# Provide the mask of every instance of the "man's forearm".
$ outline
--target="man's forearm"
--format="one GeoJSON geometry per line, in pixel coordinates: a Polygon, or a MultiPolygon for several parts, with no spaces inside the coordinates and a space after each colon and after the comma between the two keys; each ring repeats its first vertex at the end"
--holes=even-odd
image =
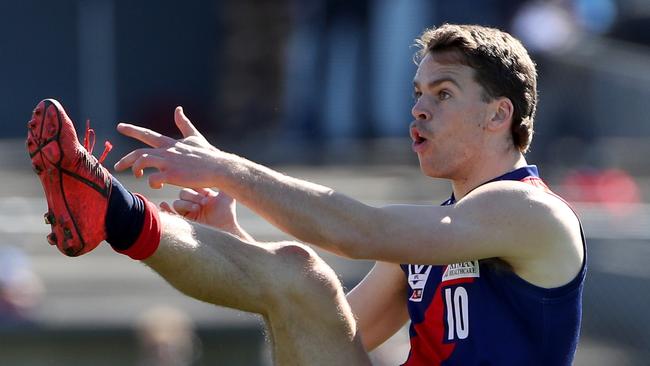
{"type": "Polygon", "coordinates": [[[152,188],[161,188],[165,183],[191,188],[217,187],[256,212],[279,228],[301,240],[345,256],[356,257],[358,248],[369,248],[368,243],[374,242],[370,237],[377,222],[376,216],[381,214],[380,210],[365,205],[335,192],[329,188],[286,176],[232,154],[225,153],[213,147],[195,129],[188,120],[179,117],[176,121],[184,134],[184,138],[177,141],[152,131],[128,124],[120,124],[117,129],[125,135],[138,139],[152,147],[132,151],[114,165],[117,171],[131,168],[137,177],[142,176],[145,168],[154,168],[159,171],[148,176],[149,184],[152,188]]]}
{"type": "Polygon", "coordinates": [[[327,187],[290,177],[232,154],[223,154],[215,170],[215,186],[222,190],[263,217],[275,226],[301,240],[313,244],[340,255],[354,257],[356,252],[369,237],[372,219],[376,209],[368,206],[336,192],[327,187]]]}

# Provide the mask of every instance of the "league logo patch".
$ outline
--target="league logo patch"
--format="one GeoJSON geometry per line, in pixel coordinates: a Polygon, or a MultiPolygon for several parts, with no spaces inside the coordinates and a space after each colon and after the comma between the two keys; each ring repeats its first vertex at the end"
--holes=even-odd
{"type": "Polygon", "coordinates": [[[445,270],[442,277],[442,281],[452,280],[460,278],[476,277],[480,277],[479,266],[479,260],[474,260],[476,261],[462,262],[448,265],[445,270]]]}
{"type": "Polygon", "coordinates": [[[408,277],[408,282],[412,290],[412,293],[409,300],[415,302],[421,302],[423,297],[424,291],[425,286],[432,267],[431,265],[408,265],[409,274],[408,277]]]}

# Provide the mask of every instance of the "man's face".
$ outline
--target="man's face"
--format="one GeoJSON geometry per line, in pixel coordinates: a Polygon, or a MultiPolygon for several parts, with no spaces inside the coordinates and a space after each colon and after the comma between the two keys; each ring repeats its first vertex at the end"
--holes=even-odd
{"type": "Polygon", "coordinates": [[[417,153],[422,171],[426,176],[451,179],[462,179],[480,160],[481,151],[485,141],[485,126],[487,121],[488,105],[482,98],[483,89],[474,79],[474,69],[453,61],[457,58],[452,52],[434,54],[428,53],[420,63],[414,79],[414,91],[415,103],[412,109],[412,114],[415,119],[410,125],[410,134],[413,140],[413,150],[417,153]]]}

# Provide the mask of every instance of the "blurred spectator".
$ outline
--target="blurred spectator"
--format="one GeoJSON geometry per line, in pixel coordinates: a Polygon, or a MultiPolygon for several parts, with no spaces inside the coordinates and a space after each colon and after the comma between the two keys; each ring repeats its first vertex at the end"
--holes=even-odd
{"type": "Polygon", "coordinates": [[[29,259],[20,249],[10,246],[0,246],[0,328],[5,328],[23,326],[27,326],[33,324],[31,316],[34,309],[40,302],[43,296],[44,290],[43,284],[39,277],[33,272],[29,259]]]}
{"type": "Polygon", "coordinates": [[[151,308],[140,317],[137,324],[137,332],[140,348],[138,366],[184,366],[197,365],[201,356],[201,343],[195,333],[192,321],[185,313],[175,308],[164,306],[151,308]]]}

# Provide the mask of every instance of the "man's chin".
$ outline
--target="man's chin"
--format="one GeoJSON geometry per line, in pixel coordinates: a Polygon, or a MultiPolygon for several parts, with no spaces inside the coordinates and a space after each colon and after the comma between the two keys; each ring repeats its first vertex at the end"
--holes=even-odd
{"type": "Polygon", "coordinates": [[[433,178],[445,178],[440,170],[433,167],[431,165],[425,164],[420,160],[420,169],[422,173],[426,176],[433,178]]]}
{"type": "Polygon", "coordinates": [[[453,170],[451,170],[452,166],[446,164],[444,160],[442,161],[430,161],[424,160],[419,157],[419,164],[421,172],[426,176],[431,178],[444,179],[452,179],[453,175],[453,170]]]}

